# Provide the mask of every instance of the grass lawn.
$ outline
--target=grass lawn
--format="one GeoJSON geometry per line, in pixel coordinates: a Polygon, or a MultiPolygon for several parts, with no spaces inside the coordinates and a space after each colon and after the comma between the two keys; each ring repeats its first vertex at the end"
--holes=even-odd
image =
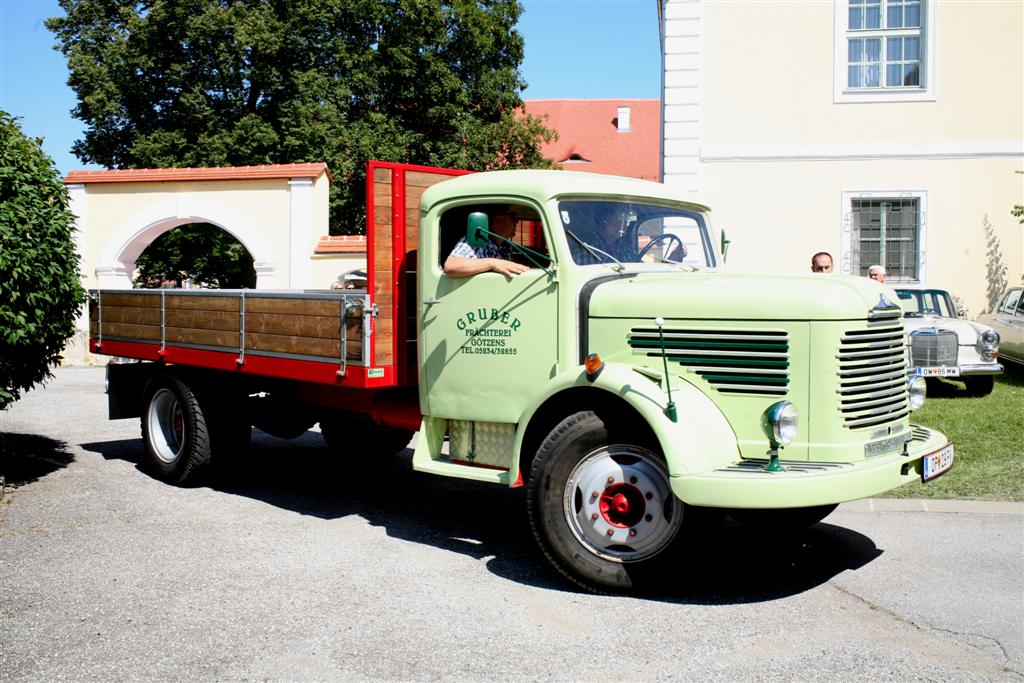
{"type": "Polygon", "coordinates": [[[885,497],[900,497],[1023,501],[1024,497],[1024,371],[1009,363],[1003,363],[1008,369],[997,378],[994,390],[991,395],[981,398],[962,396],[962,384],[943,383],[929,386],[929,395],[923,407],[912,415],[912,422],[940,430],[955,444],[955,456],[952,470],[925,485],[918,481],[889,492],[885,497]]]}

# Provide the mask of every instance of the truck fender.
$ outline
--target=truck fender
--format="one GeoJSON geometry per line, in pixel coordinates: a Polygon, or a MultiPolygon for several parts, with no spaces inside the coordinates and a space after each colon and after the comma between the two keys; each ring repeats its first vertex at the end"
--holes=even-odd
{"type": "Polygon", "coordinates": [[[522,448],[529,426],[539,411],[548,401],[569,390],[580,389],[609,392],[632,406],[648,424],[659,442],[671,476],[678,476],[703,472],[723,467],[740,459],[737,438],[729,423],[716,404],[695,386],[676,374],[671,375],[672,398],[677,408],[678,422],[672,422],[664,413],[669,398],[661,385],[636,371],[633,365],[607,362],[594,381],[589,381],[582,365],[559,374],[548,383],[546,391],[529,404],[520,419],[515,439],[512,472],[519,472],[523,456],[522,448]]]}

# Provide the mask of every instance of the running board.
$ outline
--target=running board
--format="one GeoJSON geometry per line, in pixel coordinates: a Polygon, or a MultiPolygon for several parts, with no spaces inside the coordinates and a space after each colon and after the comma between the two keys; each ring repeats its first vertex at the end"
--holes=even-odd
{"type": "Polygon", "coordinates": [[[425,417],[421,425],[412,461],[413,470],[445,476],[499,484],[508,486],[513,483],[508,471],[504,470],[451,461],[442,451],[447,424],[446,420],[425,417]]]}

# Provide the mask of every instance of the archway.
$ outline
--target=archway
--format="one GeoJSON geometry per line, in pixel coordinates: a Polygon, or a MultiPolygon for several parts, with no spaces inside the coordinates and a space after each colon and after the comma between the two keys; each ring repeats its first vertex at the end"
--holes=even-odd
{"type": "Polygon", "coordinates": [[[134,285],[141,288],[190,287],[229,289],[252,289],[257,287],[257,279],[252,255],[242,242],[228,231],[212,223],[198,221],[177,226],[163,231],[134,259],[136,267],[134,285]]]}

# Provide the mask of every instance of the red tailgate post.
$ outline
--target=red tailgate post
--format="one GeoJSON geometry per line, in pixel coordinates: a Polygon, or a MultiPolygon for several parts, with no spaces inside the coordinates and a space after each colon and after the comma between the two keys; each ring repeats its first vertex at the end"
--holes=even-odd
{"type": "Polygon", "coordinates": [[[471,171],[370,160],[367,164],[367,225],[367,288],[378,311],[371,340],[372,368],[383,370],[386,384],[415,385],[418,381],[416,349],[416,329],[417,295],[416,275],[419,228],[419,202],[424,190],[434,184],[471,171]]]}

